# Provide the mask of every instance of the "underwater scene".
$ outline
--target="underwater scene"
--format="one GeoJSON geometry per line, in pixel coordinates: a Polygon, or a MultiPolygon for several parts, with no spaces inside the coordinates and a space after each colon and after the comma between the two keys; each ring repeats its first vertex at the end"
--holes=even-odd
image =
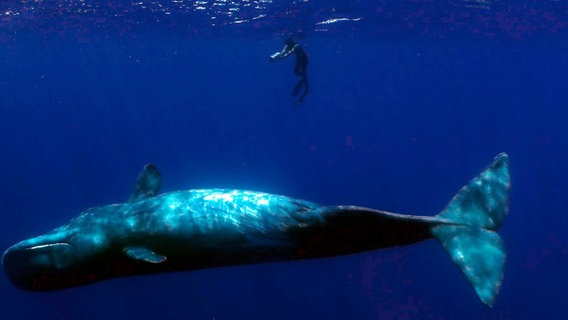
{"type": "Polygon", "coordinates": [[[0,2],[0,243],[2,262],[0,281],[0,319],[566,319],[568,252],[568,110],[568,2],[561,0],[407,0],[403,1],[339,0],[154,0],[112,1],[92,0],[8,0],[0,2]]]}

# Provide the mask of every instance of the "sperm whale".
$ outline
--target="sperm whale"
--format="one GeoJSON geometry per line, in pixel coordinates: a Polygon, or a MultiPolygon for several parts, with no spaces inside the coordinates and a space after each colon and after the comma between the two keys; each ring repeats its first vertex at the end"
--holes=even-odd
{"type": "Polygon", "coordinates": [[[508,156],[504,153],[497,156],[491,165],[460,190],[440,213],[434,216],[421,216],[400,214],[356,206],[342,205],[323,206],[313,202],[260,192],[224,189],[207,189],[178,191],[160,194],[161,176],[155,165],[147,164],[137,178],[135,189],[128,202],[89,208],[68,223],[40,236],[19,242],[6,250],[1,260],[6,274],[17,287],[31,291],[49,291],[79,286],[117,277],[247,264],[331,257],[416,243],[431,238],[438,240],[471,284],[481,301],[492,307],[501,286],[506,255],[501,237],[496,233],[508,213],[508,199],[510,184],[508,156]]]}

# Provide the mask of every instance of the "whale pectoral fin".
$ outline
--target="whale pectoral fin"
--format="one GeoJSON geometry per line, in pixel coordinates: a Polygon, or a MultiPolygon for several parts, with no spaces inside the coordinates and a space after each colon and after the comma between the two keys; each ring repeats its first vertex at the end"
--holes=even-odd
{"type": "Polygon", "coordinates": [[[146,164],[142,170],[138,175],[135,188],[128,202],[132,202],[152,197],[158,194],[160,190],[161,186],[161,176],[156,166],[152,164],[146,164]]]}
{"type": "Polygon", "coordinates": [[[151,263],[161,263],[167,260],[167,257],[158,254],[144,247],[127,247],[122,250],[129,256],[129,257],[136,260],[140,260],[151,263]]]}

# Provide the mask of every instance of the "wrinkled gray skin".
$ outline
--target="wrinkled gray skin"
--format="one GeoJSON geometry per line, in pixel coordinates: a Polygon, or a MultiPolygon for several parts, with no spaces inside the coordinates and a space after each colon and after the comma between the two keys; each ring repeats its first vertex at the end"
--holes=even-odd
{"type": "Polygon", "coordinates": [[[90,208],[68,223],[44,235],[17,243],[4,253],[2,261],[5,272],[15,285],[25,290],[46,291],[73,287],[115,277],[255,263],[336,256],[395,246],[411,244],[433,237],[438,239],[474,287],[481,300],[488,305],[492,305],[500,287],[505,257],[501,239],[495,232],[507,214],[509,182],[508,157],[501,153],[491,166],[460,191],[441,214],[434,217],[423,217],[397,214],[354,206],[321,206],[312,202],[258,192],[217,189],[180,191],[158,195],[161,183],[160,174],[154,165],[147,165],[139,175],[134,193],[127,203],[90,208]]]}

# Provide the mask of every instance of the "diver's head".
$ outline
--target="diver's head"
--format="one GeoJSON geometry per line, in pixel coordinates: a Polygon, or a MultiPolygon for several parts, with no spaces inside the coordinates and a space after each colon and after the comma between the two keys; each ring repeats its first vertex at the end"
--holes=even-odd
{"type": "Polygon", "coordinates": [[[294,47],[297,43],[291,38],[287,38],[284,43],[285,43],[286,46],[290,48],[294,47]]]}

